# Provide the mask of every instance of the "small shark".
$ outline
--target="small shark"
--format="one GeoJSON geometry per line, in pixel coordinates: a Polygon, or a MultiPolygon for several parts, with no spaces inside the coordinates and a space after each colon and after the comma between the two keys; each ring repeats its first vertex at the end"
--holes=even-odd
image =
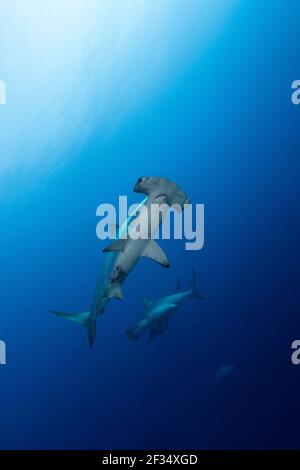
{"type": "Polygon", "coordinates": [[[81,313],[66,313],[54,310],[49,311],[60,317],[82,325],[86,327],[90,347],[94,344],[96,336],[96,320],[98,315],[102,315],[108,302],[113,298],[123,299],[122,285],[141,257],[150,258],[165,267],[169,267],[169,263],[165,254],[158,244],[153,239],[159,228],[166,213],[167,208],[176,204],[177,210],[184,210],[184,205],[189,203],[187,196],[178,185],[167,179],[159,177],[140,177],[133,188],[135,192],[148,195],[136,208],[133,215],[129,216],[122,226],[118,228],[118,239],[103,250],[106,254],[98,279],[93,300],[89,310],[81,313]],[[135,239],[130,237],[131,232],[139,227],[148,232],[141,234],[140,238],[135,239]],[[151,219],[144,220],[150,212],[151,219]],[[155,210],[161,215],[155,218],[155,210]],[[128,232],[129,237],[122,238],[128,232]],[[164,209],[159,212],[160,206],[164,209]]]}
{"type": "Polygon", "coordinates": [[[184,291],[180,291],[180,281],[177,286],[176,293],[162,298],[156,301],[152,302],[144,298],[143,300],[144,304],[144,311],[141,318],[137,322],[134,328],[127,331],[128,338],[133,340],[138,338],[143,332],[149,331],[148,341],[154,339],[157,335],[162,334],[169,329],[169,317],[178,309],[179,305],[189,298],[192,297],[202,300],[204,298],[197,292],[196,283],[196,272],[194,267],[191,286],[189,290],[184,291]]]}
{"type": "Polygon", "coordinates": [[[221,379],[229,375],[234,372],[236,368],[235,367],[234,365],[223,365],[218,368],[214,375],[215,379],[221,379]]]}

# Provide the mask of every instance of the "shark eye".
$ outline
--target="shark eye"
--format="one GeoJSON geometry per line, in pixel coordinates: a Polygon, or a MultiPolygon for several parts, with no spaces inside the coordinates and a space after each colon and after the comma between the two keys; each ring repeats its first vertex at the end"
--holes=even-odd
{"type": "Polygon", "coordinates": [[[144,179],[140,177],[138,180],[138,183],[141,183],[143,180],[144,179]]]}

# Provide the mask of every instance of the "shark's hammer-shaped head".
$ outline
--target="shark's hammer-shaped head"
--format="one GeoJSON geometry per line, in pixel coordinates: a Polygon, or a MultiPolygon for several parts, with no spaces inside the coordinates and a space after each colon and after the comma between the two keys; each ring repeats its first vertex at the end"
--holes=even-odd
{"type": "Polygon", "coordinates": [[[133,190],[138,193],[143,193],[153,200],[154,200],[160,196],[166,196],[166,201],[169,206],[177,206],[177,210],[181,210],[184,209],[184,205],[189,203],[189,200],[187,196],[181,189],[177,184],[165,178],[159,177],[146,177],[144,176],[139,178],[134,187],[133,190]]]}

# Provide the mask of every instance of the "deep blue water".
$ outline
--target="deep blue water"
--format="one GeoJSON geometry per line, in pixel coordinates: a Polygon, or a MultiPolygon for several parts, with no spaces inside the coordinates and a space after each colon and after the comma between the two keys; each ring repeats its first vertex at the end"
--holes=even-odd
{"type": "Polygon", "coordinates": [[[299,49],[298,45],[300,9],[297,0],[184,2],[127,1],[114,10],[108,2],[87,2],[84,8],[81,0],[57,2],[57,10],[33,1],[11,0],[0,3],[0,77],[7,83],[7,104],[0,107],[1,287],[0,338],[7,343],[7,364],[0,369],[0,448],[94,448],[98,449],[135,448],[299,448],[299,369],[291,363],[291,342],[300,336],[298,280],[299,238],[299,133],[300,111],[290,100],[292,81],[300,77],[299,49]],[[128,195],[132,203],[142,200],[131,188],[141,175],[162,175],[179,183],[192,201],[205,204],[205,249],[187,253],[183,241],[160,241],[172,265],[168,270],[146,259],[141,260],[124,285],[124,301],[113,300],[98,320],[96,345],[89,350],[84,329],[48,314],[49,307],[69,311],[87,311],[93,295],[105,245],[96,236],[96,207],[103,202],[116,202],[119,195],[128,195]],[[124,332],[133,325],[142,309],[142,296],[152,299],[174,292],[178,277],[188,287],[193,264],[197,267],[199,291],[205,296],[205,301],[190,300],[171,318],[171,331],[148,344],[145,337],[130,343],[124,332]],[[227,374],[219,371],[233,365],[227,374]]]}

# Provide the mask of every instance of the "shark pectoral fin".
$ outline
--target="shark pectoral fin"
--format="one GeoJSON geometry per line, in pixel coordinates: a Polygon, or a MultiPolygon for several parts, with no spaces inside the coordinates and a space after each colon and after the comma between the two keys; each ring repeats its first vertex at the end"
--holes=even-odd
{"type": "Polygon", "coordinates": [[[123,294],[120,286],[116,285],[113,286],[112,286],[108,289],[107,296],[109,298],[115,298],[119,300],[122,300],[123,298],[123,294]]]}
{"type": "Polygon", "coordinates": [[[119,239],[115,241],[112,244],[107,247],[103,249],[103,252],[108,252],[119,251],[124,252],[126,246],[127,240],[125,239],[119,239]]]}
{"type": "Polygon", "coordinates": [[[147,257],[151,259],[152,259],[160,264],[165,267],[169,267],[169,263],[167,258],[164,252],[160,246],[153,240],[151,238],[148,243],[142,255],[143,257],[147,257]]]}

